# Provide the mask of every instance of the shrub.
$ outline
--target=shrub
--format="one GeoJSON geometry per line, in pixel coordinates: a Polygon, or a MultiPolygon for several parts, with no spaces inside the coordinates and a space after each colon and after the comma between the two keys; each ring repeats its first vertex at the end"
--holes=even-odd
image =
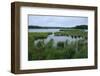
{"type": "Polygon", "coordinates": [[[64,42],[58,42],[57,45],[58,48],[64,48],[64,42]]]}

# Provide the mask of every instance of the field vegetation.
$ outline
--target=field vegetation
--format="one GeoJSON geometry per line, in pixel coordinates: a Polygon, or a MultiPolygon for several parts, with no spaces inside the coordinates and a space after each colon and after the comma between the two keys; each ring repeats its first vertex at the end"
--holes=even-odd
{"type": "Polygon", "coordinates": [[[45,45],[44,40],[44,39],[48,37],[48,35],[52,34],[52,32],[45,32],[47,33],[39,32],[29,32],[28,35],[28,60],[45,60],[60,59],[70,59],[83,58],[87,58],[88,56],[87,46],[88,44],[86,40],[87,38],[87,32],[85,32],[81,30],[76,29],[74,30],[70,30],[62,29],[58,32],[55,32],[54,35],[59,36],[66,36],[79,37],[83,37],[83,39],[76,41],[72,42],[69,44],[67,39],[65,42],[59,42],[57,43],[57,47],[55,47],[53,46],[54,42],[54,40],[52,39],[47,43],[45,45]],[[36,44],[34,44],[34,41],[38,39],[43,39],[36,44]]]}

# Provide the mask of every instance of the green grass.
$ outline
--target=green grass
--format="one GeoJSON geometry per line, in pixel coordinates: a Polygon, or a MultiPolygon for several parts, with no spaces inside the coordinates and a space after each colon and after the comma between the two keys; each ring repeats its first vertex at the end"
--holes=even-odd
{"type": "Polygon", "coordinates": [[[38,46],[42,47],[41,46],[41,45],[44,46],[41,44],[41,41],[39,45],[39,42],[38,44],[37,48],[34,44],[34,41],[38,39],[43,39],[47,37],[48,35],[53,34],[51,32],[47,33],[42,33],[38,32],[40,33],[36,32],[29,32],[28,35],[28,58],[29,60],[33,60],[38,58],[39,59],[37,56],[39,56],[40,51],[44,49],[42,48],[44,47],[40,48],[38,46]]]}
{"type": "Polygon", "coordinates": [[[53,46],[54,42],[52,39],[46,44],[45,45],[44,40],[40,41],[35,45],[34,46],[34,41],[38,39],[42,39],[41,38],[43,39],[47,37],[49,35],[53,33],[36,33],[38,32],[30,33],[29,31],[28,36],[28,60],[44,60],[59,59],[70,59],[81,58],[85,58],[89,57],[87,56],[88,54],[87,49],[88,51],[87,46],[87,42],[86,44],[85,40],[81,40],[73,42],[72,41],[69,45],[68,41],[63,42],[59,42],[57,43],[57,47],[55,47],[53,46]]]}
{"type": "Polygon", "coordinates": [[[53,33],[56,35],[54,36],[65,36],[78,37],[82,37],[86,39],[87,39],[87,32],[82,31],[84,30],[74,29],[75,30],[71,29],[67,30],[68,29],[62,29],[58,32],[53,33]]]}
{"type": "Polygon", "coordinates": [[[48,32],[43,33],[45,32],[30,32],[28,33],[29,37],[32,36],[34,36],[32,37],[36,40],[37,39],[43,39],[47,37],[49,35],[53,33],[50,32],[46,33],[48,32]]]}

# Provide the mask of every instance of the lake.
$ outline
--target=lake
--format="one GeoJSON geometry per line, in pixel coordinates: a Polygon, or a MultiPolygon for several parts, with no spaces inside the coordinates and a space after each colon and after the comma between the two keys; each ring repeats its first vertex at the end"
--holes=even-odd
{"type": "Polygon", "coordinates": [[[28,29],[28,32],[57,32],[61,29],[28,29]]]}

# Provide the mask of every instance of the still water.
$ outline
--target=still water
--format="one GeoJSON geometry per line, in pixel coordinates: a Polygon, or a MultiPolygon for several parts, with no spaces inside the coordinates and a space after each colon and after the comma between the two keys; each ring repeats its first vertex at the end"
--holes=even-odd
{"type": "MultiPolygon", "coordinates": [[[[83,38],[81,37],[72,38],[71,36],[56,36],[55,37],[54,32],[59,32],[60,29],[30,29],[27,31],[32,32],[52,32],[52,34],[50,35],[48,35],[48,37],[44,39],[39,39],[34,41],[34,44],[36,44],[40,41],[44,41],[45,45],[46,44],[52,39],[54,42],[53,46],[56,46],[58,42],[64,42],[68,41],[68,43],[75,42],[73,41],[81,40],[83,38]]],[[[69,30],[69,29],[68,28],[68,30],[69,30]]]]}
{"type": "Polygon", "coordinates": [[[57,32],[61,29],[29,29],[28,32],[57,32]]]}
{"type": "Polygon", "coordinates": [[[67,41],[69,43],[80,40],[83,38],[81,37],[73,38],[70,36],[56,36],[53,34],[49,35],[48,36],[48,37],[44,39],[41,39],[35,40],[34,44],[36,44],[40,41],[44,41],[45,45],[46,44],[52,39],[54,42],[53,46],[56,47],[58,42],[66,42],[67,41]]]}

